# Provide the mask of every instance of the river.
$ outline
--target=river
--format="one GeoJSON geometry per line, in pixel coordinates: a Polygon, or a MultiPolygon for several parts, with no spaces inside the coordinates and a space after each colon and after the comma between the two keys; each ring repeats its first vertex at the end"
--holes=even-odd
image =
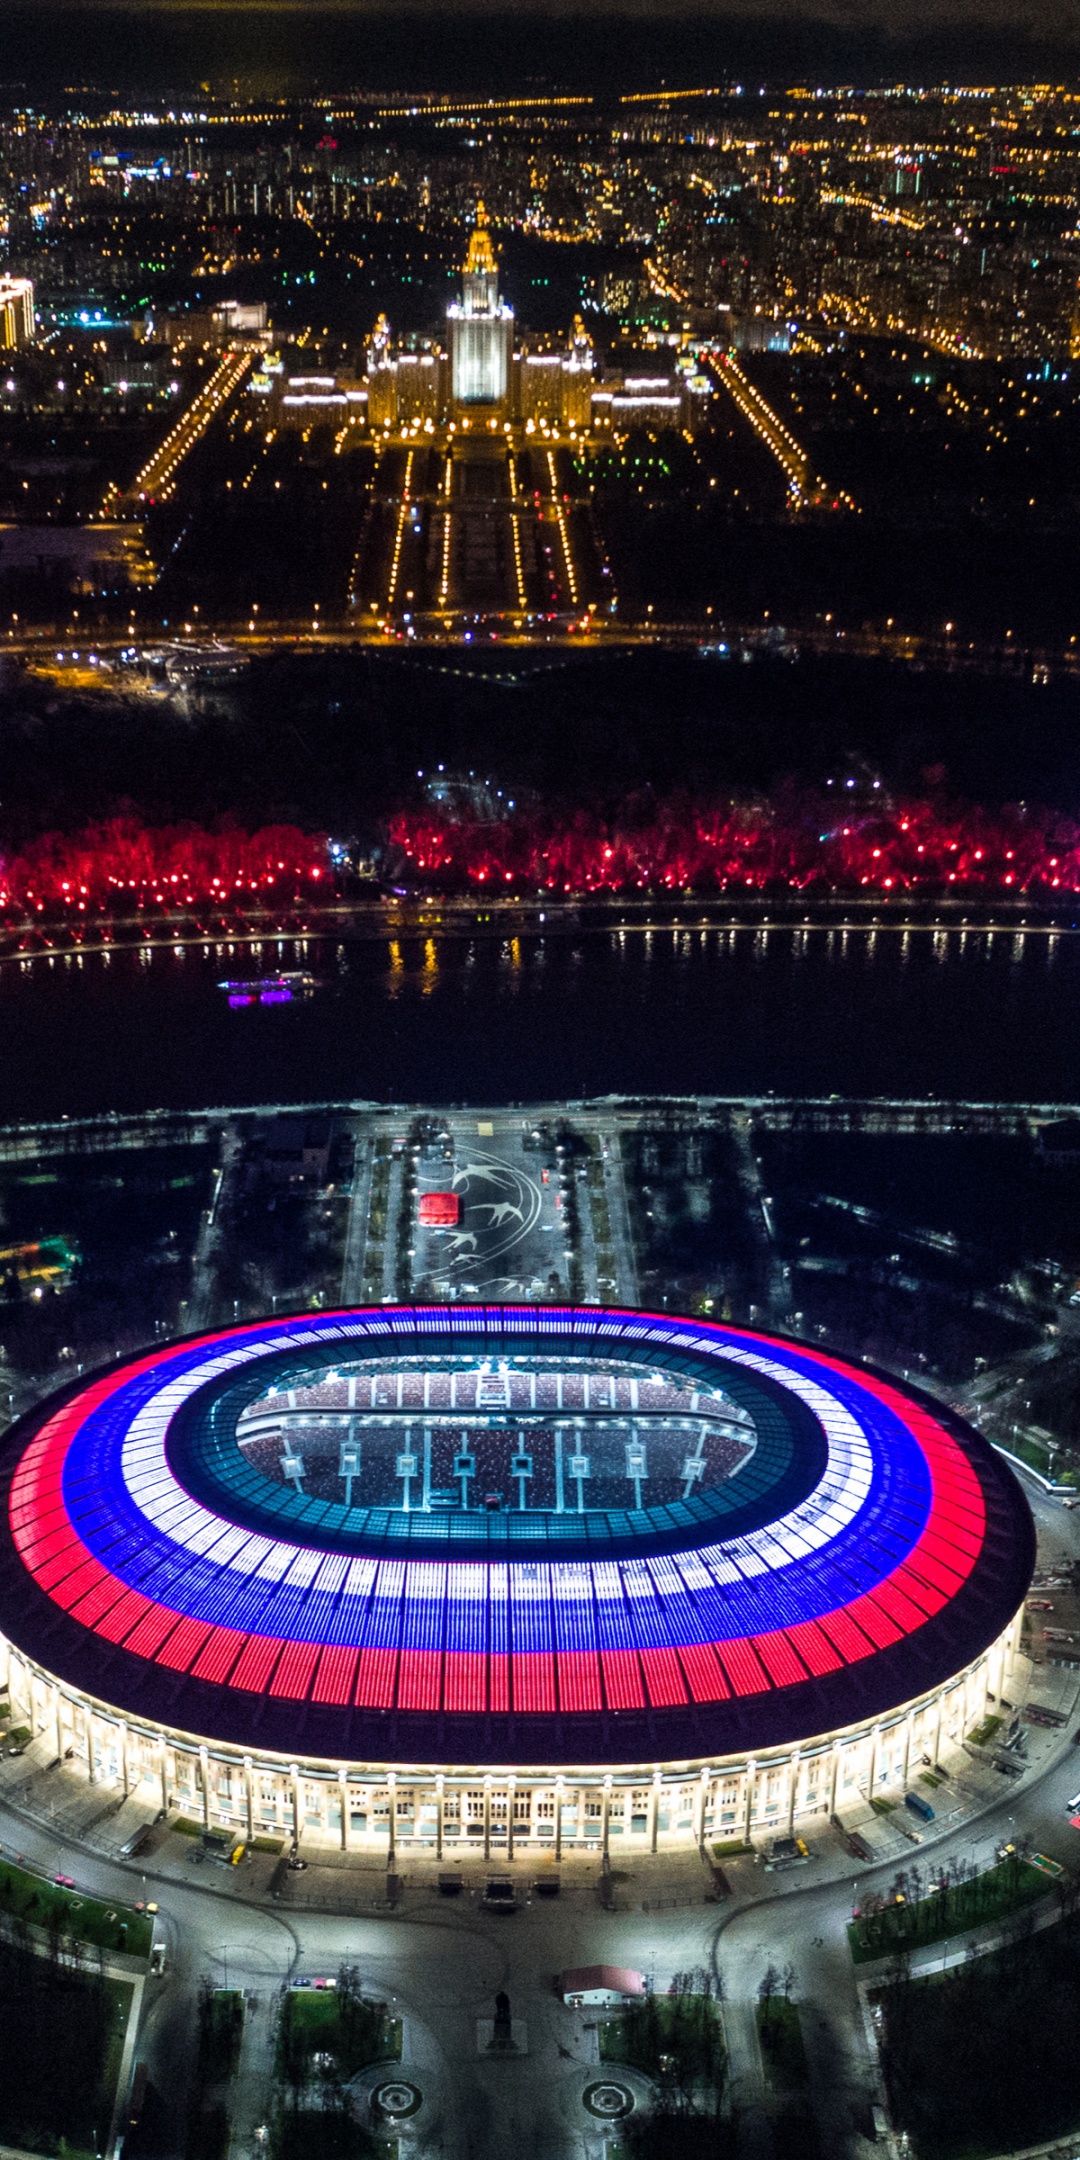
{"type": "Polygon", "coordinates": [[[1080,935],[1064,930],[713,925],[521,934],[356,935],[192,947],[0,960],[0,1119],[36,1119],[112,1110],[358,1098],[444,1103],[541,1100],[607,1093],[851,1094],[1074,1101],[1080,1097],[1080,935]],[[220,981],[298,968],[311,972],[319,987],[296,1003],[231,1007],[220,981]]]}

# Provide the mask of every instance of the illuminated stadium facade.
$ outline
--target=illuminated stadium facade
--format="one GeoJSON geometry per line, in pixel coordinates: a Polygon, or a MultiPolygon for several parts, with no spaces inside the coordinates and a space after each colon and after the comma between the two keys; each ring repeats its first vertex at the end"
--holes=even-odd
{"type": "Polygon", "coordinates": [[[977,1433],[878,1376],[794,1343],[701,1322],[620,1311],[460,1306],[352,1311],[261,1322],[157,1349],[53,1398],[7,1436],[0,1611],[13,1713],[97,1778],[220,1827],[394,1849],[415,1840],[438,1852],[661,1844],[774,1831],[893,1791],[1002,1697],[1035,1555],[1032,1519],[1014,1478],[977,1433]]]}

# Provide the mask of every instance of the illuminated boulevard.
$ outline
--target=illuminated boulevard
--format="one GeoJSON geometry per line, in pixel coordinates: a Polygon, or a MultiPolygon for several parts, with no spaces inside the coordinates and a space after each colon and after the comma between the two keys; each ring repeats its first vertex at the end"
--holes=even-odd
{"type": "Polygon", "coordinates": [[[716,650],[719,657],[774,653],[785,658],[800,654],[909,662],[920,666],[1048,677],[1080,673],[1080,650],[1073,639],[1059,648],[912,634],[866,625],[846,627],[824,621],[786,625],[721,622],[709,612],[698,619],[632,621],[564,611],[526,617],[513,613],[414,616],[409,622],[370,612],[347,619],[302,618],[254,624],[244,619],[223,622],[200,634],[196,623],[148,623],[133,616],[125,626],[90,626],[84,612],[28,630],[13,620],[0,635],[0,651],[72,670],[91,664],[91,656],[114,662],[122,654],[135,663],[165,647],[186,658],[193,672],[233,656],[243,664],[262,655],[294,651],[331,652],[358,647],[399,651],[407,645],[448,649],[452,672],[466,672],[475,655],[495,645],[509,649],[670,646],[716,650]]]}

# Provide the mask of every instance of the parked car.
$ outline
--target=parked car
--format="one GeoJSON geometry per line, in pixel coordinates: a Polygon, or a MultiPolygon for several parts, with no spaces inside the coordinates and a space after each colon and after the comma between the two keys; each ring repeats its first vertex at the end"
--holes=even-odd
{"type": "Polygon", "coordinates": [[[931,1804],[921,1795],[913,1791],[907,1791],[904,1796],[904,1806],[921,1821],[930,1822],[934,1820],[934,1810],[931,1804]]]}

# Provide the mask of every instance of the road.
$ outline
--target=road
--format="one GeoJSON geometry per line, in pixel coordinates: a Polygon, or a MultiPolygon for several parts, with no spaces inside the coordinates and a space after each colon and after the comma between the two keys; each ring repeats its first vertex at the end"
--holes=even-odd
{"type": "Polygon", "coordinates": [[[207,1325],[216,1311],[216,1265],[222,1249],[225,1216],[230,1184],[241,1157],[242,1138],[234,1123],[230,1120],[222,1130],[219,1163],[215,1171],[210,1205],[201,1218],[195,1250],[192,1257],[192,1282],[187,1314],[187,1325],[193,1331],[207,1325]]]}
{"type": "MultiPolygon", "coordinates": [[[[956,672],[964,670],[1030,681],[1033,666],[1046,671],[1049,679],[1077,676],[1077,649],[919,635],[868,625],[848,628],[837,623],[804,621],[788,627],[722,622],[707,614],[696,622],[602,617],[550,620],[544,614],[529,627],[521,627],[514,609],[504,614],[489,611],[486,619],[502,648],[632,648],[651,646],[698,649],[724,658],[774,654],[883,659],[956,672]]],[[[308,617],[261,618],[257,628],[246,614],[214,622],[213,633],[252,655],[319,647],[335,650],[370,647],[392,650],[420,646],[461,652],[460,628],[440,616],[423,624],[404,625],[384,616],[378,607],[317,625],[308,617]]],[[[58,613],[51,622],[8,627],[2,650],[30,660],[53,660],[58,645],[77,644],[82,655],[113,656],[132,644],[130,627],[118,631],[109,624],[88,625],[85,608],[58,613]]],[[[143,625],[142,646],[150,649],[157,626],[143,625]]],[[[116,504],[111,495],[103,507],[116,504]]]]}
{"type": "Polygon", "coordinates": [[[254,358],[253,350],[237,351],[231,349],[226,352],[213,373],[125,492],[110,488],[105,499],[105,509],[114,510],[138,508],[171,493],[179,467],[238,389],[254,358]]]}

